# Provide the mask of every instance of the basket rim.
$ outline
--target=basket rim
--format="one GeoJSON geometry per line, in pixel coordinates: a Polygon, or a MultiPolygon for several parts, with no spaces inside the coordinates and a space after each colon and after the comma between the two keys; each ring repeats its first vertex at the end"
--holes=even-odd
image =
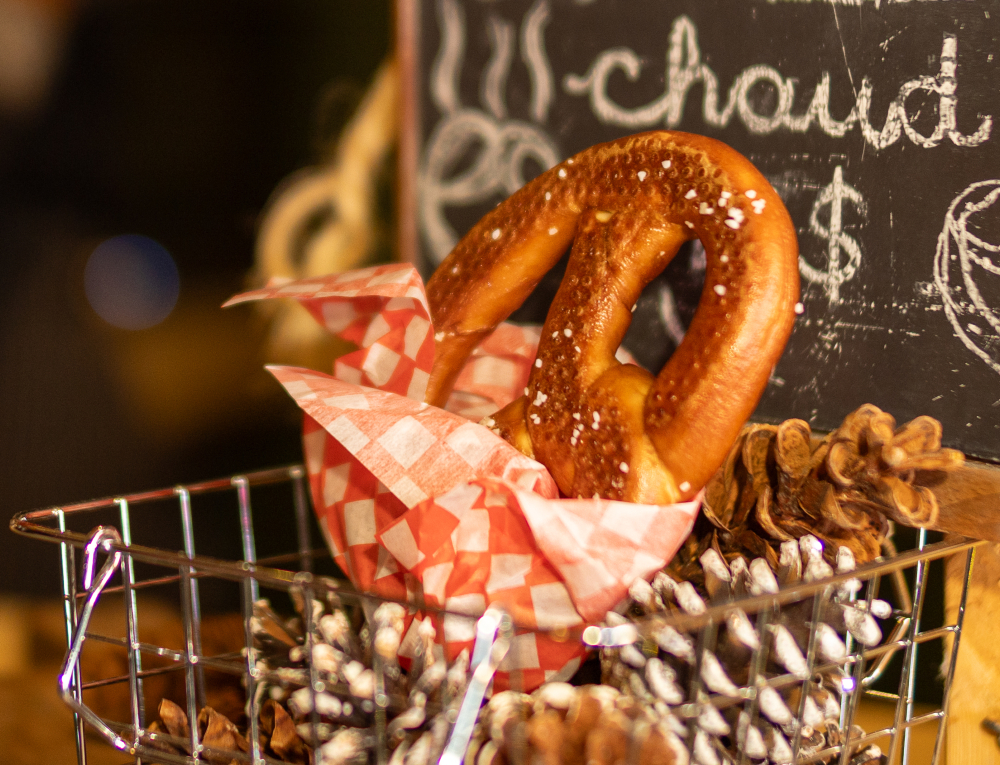
{"type": "MultiPolygon", "coordinates": [[[[855,579],[867,580],[911,567],[918,562],[937,560],[985,543],[981,540],[959,537],[899,553],[890,558],[879,557],[852,570],[811,582],[802,580],[773,594],[750,595],[709,605],[701,614],[675,613],[642,618],[633,622],[641,635],[648,636],[665,624],[679,630],[694,630],[710,623],[720,623],[735,607],[753,613],[803,599],[855,579]]],[[[188,484],[56,506],[15,514],[10,523],[11,530],[23,536],[84,549],[93,534],[64,530],[65,516],[127,504],[132,505],[178,497],[185,493],[194,495],[234,488],[243,483],[249,488],[305,478],[307,472],[301,463],[188,484]],[[53,528],[50,523],[56,523],[64,528],[53,528]]],[[[141,545],[115,542],[107,545],[108,550],[115,550],[141,562],[172,568],[186,567],[193,576],[214,576],[238,582],[249,578],[264,586],[280,589],[307,588],[332,592],[358,601],[393,602],[429,613],[448,614],[453,612],[418,602],[399,600],[358,590],[347,580],[264,565],[255,561],[231,561],[197,554],[191,557],[182,552],[141,545]]],[[[563,628],[544,629],[515,623],[514,628],[540,632],[554,632],[570,639],[579,639],[589,624],[585,622],[563,628]]]]}

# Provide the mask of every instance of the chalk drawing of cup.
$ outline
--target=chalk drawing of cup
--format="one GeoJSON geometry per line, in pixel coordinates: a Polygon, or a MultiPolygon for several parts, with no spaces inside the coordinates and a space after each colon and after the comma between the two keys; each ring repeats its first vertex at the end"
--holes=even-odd
{"type": "Polygon", "coordinates": [[[934,275],[945,312],[961,342],[995,371],[1000,373],[1000,249],[1000,181],[995,179],[973,183],[954,199],[947,212],[944,227],[939,237],[934,264],[934,275]]]}

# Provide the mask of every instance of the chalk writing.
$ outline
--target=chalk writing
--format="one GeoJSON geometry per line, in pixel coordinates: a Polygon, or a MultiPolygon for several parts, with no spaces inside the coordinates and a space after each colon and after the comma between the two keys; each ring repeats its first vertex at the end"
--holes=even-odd
{"type": "Polygon", "coordinates": [[[529,159],[546,170],[560,160],[560,153],[541,125],[547,119],[554,93],[554,77],[545,52],[544,32],[550,13],[548,0],[538,0],[524,16],[520,36],[521,57],[530,75],[532,91],[530,107],[532,122],[510,119],[504,93],[513,60],[513,24],[496,16],[489,16],[486,26],[491,48],[491,56],[481,76],[479,92],[483,110],[461,104],[459,81],[466,42],[465,15],[457,0],[439,0],[437,5],[441,44],[430,75],[430,93],[435,105],[444,114],[426,143],[424,160],[418,176],[420,225],[433,261],[439,264],[459,239],[444,213],[450,205],[466,206],[511,194],[525,184],[524,169],[529,159]],[[468,169],[452,175],[455,165],[469,152],[476,153],[468,169]]]}
{"type": "Polygon", "coordinates": [[[668,336],[675,346],[679,346],[687,332],[681,319],[671,287],[665,283],[661,283],[659,287],[658,300],[658,317],[668,336]]]}
{"type": "Polygon", "coordinates": [[[703,88],[702,117],[709,126],[724,128],[736,114],[750,133],[764,135],[783,129],[796,133],[804,133],[814,126],[831,137],[843,137],[857,125],[868,144],[877,149],[884,149],[896,143],[904,135],[916,145],[929,149],[946,139],[958,146],[967,147],[978,146],[990,137],[993,117],[983,116],[976,133],[964,135],[956,128],[957,92],[957,35],[945,34],[942,45],[939,71],[936,76],[920,76],[901,85],[880,130],[871,125],[870,112],[874,87],[866,76],[857,92],[854,107],[844,120],[838,121],[830,115],[831,74],[823,71],[807,110],[800,114],[792,114],[797,79],[783,76],[776,68],[761,64],[747,67],[732,81],[724,107],[719,108],[719,80],[713,70],[703,61],[695,24],[686,16],[680,16],[673,23],[669,38],[665,92],[660,98],[646,105],[629,109],[615,102],[608,93],[609,80],[617,72],[622,72],[629,81],[636,81],[641,74],[642,60],[631,48],[620,47],[607,50],[598,55],[585,75],[568,74],[562,85],[570,95],[588,95],[593,113],[602,122],[631,129],[646,128],[661,124],[671,129],[680,124],[689,92],[699,82],[703,88]],[[913,125],[914,116],[907,112],[906,99],[918,91],[924,91],[939,97],[939,121],[931,135],[922,135],[913,125]],[[749,97],[751,90],[760,84],[771,85],[776,95],[776,105],[770,114],[757,113],[749,97]]]}
{"type": "Polygon", "coordinates": [[[991,220],[995,222],[1000,194],[1000,180],[995,179],[973,183],[954,199],[946,214],[944,227],[938,239],[934,263],[934,278],[947,317],[960,341],[994,370],[1000,374],[1000,323],[996,307],[1000,302],[1000,291],[996,287],[994,279],[1000,275],[1000,245],[987,241],[980,236],[991,220]]]}
{"type": "Polygon", "coordinates": [[[492,15],[488,20],[487,26],[492,52],[490,59],[486,66],[481,81],[480,100],[497,121],[507,118],[507,110],[505,100],[506,83],[510,70],[513,54],[514,32],[513,25],[492,15]]]}
{"type": "Polygon", "coordinates": [[[902,4],[908,4],[912,2],[926,3],[929,2],[961,2],[964,0],[767,0],[768,4],[791,3],[802,3],[807,4],[811,3],[832,5],[855,6],[873,5],[877,9],[883,6],[902,4]]]}
{"type": "Polygon", "coordinates": [[[521,41],[522,59],[527,67],[531,80],[531,117],[535,122],[542,123],[546,122],[554,91],[554,77],[545,54],[543,31],[550,18],[549,6],[547,2],[537,2],[526,15],[522,26],[521,41]]]}
{"type": "MultiPolygon", "coordinates": [[[[827,0],[628,0],[424,0],[419,7],[419,119],[421,142],[415,199],[423,267],[430,271],[453,246],[464,228],[540,170],[590,145],[644,129],[685,129],[722,139],[751,159],[784,200],[798,232],[803,303],[784,358],[773,374],[757,415],[770,421],[799,416],[826,430],[837,426],[847,412],[867,400],[906,417],[922,411],[941,420],[952,444],[975,456],[1000,460],[1000,396],[995,390],[1000,368],[1000,147],[992,131],[1000,112],[998,33],[1000,0],[827,0]],[[941,374],[920,374],[928,359],[941,374]]],[[[693,240],[639,298],[625,347],[648,369],[660,368],[679,343],[704,289],[704,251],[693,240]]],[[[518,315],[526,321],[540,321],[557,278],[547,280],[518,315]]]]}
{"type": "Polygon", "coordinates": [[[458,80],[465,49],[464,22],[464,14],[460,5],[453,0],[439,0],[438,11],[441,30],[441,45],[432,70],[430,85],[431,94],[437,108],[446,114],[455,111],[459,108],[459,84],[458,80]]]}
{"type": "Polygon", "coordinates": [[[840,286],[854,277],[862,259],[861,247],[856,240],[843,231],[843,208],[845,202],[852,203],[861,214],[866,213],[866,204],[861,194],[843,180],[843,168],[839,165],[835,168],[832,182],[822,190],[815,200],[809,219],[809,227],[811,234],[827,241],[825,269],[819,269],[810,264],[805,257],[800,256],[799,264],[801,276],[809,281],[821,285],[826,292],[830,304],[840,303],[840,286]],[[820,214],[825,208],[829,209],[827,226],[820,221],[820,214]],[[842,253],[847,258],[842,261],[842,253]]]}

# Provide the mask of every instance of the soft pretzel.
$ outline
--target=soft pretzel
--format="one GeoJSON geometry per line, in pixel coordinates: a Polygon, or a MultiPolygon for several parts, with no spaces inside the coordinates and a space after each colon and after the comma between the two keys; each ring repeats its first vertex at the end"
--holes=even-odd
{"type": "Polygon", "coordinates": [[[548,313],[534,368],[524,395],[497,413],[488,424],[518,448],[546,465],[565,496],[597,496],[646,503],[666,503],[692,497],[714,473],[756,405],[791,331],[799,288],[796,237],[790,217],[769,183],[741,154],[716,140],[684,133],[660,131],[635,135],[588,149],[537,177],[484,217],[457,245],[429,281],[427,292],[436,333],[436,354],[426,396],[427,402],[442,406],[471,350],[518,306],[572,243],[567,272],[548,313]],[[682,343],[656,377],[636,366],[619,364],[614,355],[629,325],[633,308],[644,286],[665,268],[683,242],[696,236],[704,245],[708,267],[699,306],[682,343]]]}

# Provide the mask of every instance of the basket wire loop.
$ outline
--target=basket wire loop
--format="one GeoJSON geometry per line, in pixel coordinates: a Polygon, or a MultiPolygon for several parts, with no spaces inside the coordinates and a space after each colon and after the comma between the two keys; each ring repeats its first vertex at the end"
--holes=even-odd
{"type": "MultiPolygon", "coordinates": [[[[852,641],[857,647],[850,653],[849,657],[853,662],[853,672],[850,683],[842,686],[846,692],[842,695],[841,714],[842,743],[836,749],[839,753],[839,765],[848,765],[851,754],[851,747],[847,745],[845,740],[848,736],[856,714],[858,706],[864,693],[863,681],[865,676],[865,646],[859,641],[852,641]]],[[[868,581],[865,600],[869,605],[877,596],[880,581],[880,577],[874,577],[868,581]]]]}
{"type": "MultiPolygon", "coordinates": [[[[135,581],[134,561],[128,552],[124,552],[122,560],[122,580],[126,609],[126,622],[129,645],[128,655],[129,659],[130,709],[133,728],[133,747],[139,744],[139,731],[145,728],[144,685],[141,678],[142,660],[139,648],[137,600],[133,585],[135,581]]],[[[116,500],[119,510],[121,530],[121,542],[126,549],[132,544],[129,504],[127,499],[121,498],[116,500]]]]}
{"type": "MultiPolygon", "coordinates": [[[[198,699],[204,697],[203,671],[198,661],[200,654],[200,641],[192,614],[195,613],[194,600],[195,590],[191,575],[192,569],[188,566],[178,567],[182,578],[181,597],[184,622],[186,660],[184,669],[185,675],[186,711],[189,720],[197,720],[198,699]],[[202,683],[197,682],[200,674],[202,683]]],[[[192,754],[197,755],[200,751],[200,744],[198,738],[198,724],[188,725],[190,738],[189,743],[192,754]]]]}
{"type": "MultiPolygon", "coordinates": [[[[893,735],[887,760],[891,763],[899,752],[900,744],[904,743],[904,755],[908,760],[910,727],[903,725],[912,719],[913,699],[917,652],[916,638],[919,632],[919,625],[926,588],[928,567],[926,561],[920,559],[916,566],[914,601],[914,609],[907,636],[903,662],[903,675],[900,682],[900,689],[905,689],[905,696],[897,701],[893,730],[897,735],[893,735]],[[897,734],[903,729],[902,740],[897,734]]],[[[926,545],[926,530],[920,530],[918,548],[922,550],[926,545]]]]}
{"type": "MultiPolygon", "coordinates": [[[[809,636],[806,659],[806,676],[803,680],[801,689],[797,719],[801,721],[804,717],[809,688],[814,673],[817,645],[817,628],[822,619],[823,607],[830,598],[833,589],[828,587],[813,597],[813,608],[809,631],[809,636]]],[[[792,744],[793,761],[798,755],[801,744],[802,726],[801,722],[796,727],[792,744]]]]}
{"type": "MultiPolygon", "coordinates": [[[[747,686],[751,689],[752,695],[749,700],[749,708],[747,712],[750,726],[756,726],[759,714],[759,692],[758,679],[762,673],[767,661],[767,641],[761,640],[752,653],[749,668],[747,686]]],[[[756,630],[758,635],[765,635],[772,615],[772,608],[762,608],[757,615],[756,630]]],[[[748,765],[749,757],[744,746],[740,754],[740,765],[748,765]]]]}
{"type": "MultiPolygon", "coordinates": [[[[248,736],[250,748],[250,754],[253,765],[263,765],[263,757],[260,746],[258,714],[256,652],[253,640],[252,621],[254,604],[260,599],[259,584],[254,577],[248,576],[241,580],[241,601],[244,623],[244,644],[246,671],[246,693],[249,724],[248,736]]],[[[239,508],[239,517],[244,560],[249,572],[256,563],[257,559],[248,479],[241,475],[232,478],[232,484],[236,489],[239,508]]]]}
{"type": "MultiPolygon", "coordinates": [[[[906,686],[906,700],[905,718],[908,723],[913,717],[915,682],[917,667],[917,661],[918,645],[912,642],[910,648],[909,665],[906,686]]],[[[908,726],[903,733],[903,757],[908,760],[910,749],[912,729],[908,726]]],[[[927,565],[922,561],[918,566],[917,571],[918,580],[922,579],[921,590],[925,589],[927,573],[927,565]]],[[[914,614],[911,624],[911,642],[919,631],[919,614],[914,614]]],[[[920,529],[918,535],[918,549],[923,550],[926,545],[927,533],[925,529],[920,529]]],[[[922,609],[923,598],[921,596],[920,601],[922,609]]]]}
{"type": "MultiPolygon", "coordinates": [[[[67,650],[72,646],[75,633],[77,628],[75,547],[63,541],[60,545],[61,571],[61,578],[67,650]]],[[[74,707],[73,715],[74,723],[75,741],[77,752],[78,765],[86,765],[87,754],[83,719],[74,707]]],[[[75,700],[82,705],[82,678],[78,662],[73,662],[71,685],[75,700]]],[[[62,509],[57,509],[55,513],[60,534],[66,532],[65,515],[62,509]]]]}
{"type": "MultiPolygon", "coordinates": [[[[385,660],[379,652],[375,650],[373,644],[371,654],[375,680],[373,693],[375,734],[376,739],[379,743],[376,748],[376,765],[386,765],[389,757],[388,750],[384,743],[387,735],[387,710],[389,701],[385,689],[385,660]]],[[[371,631],[370,640],[374,643],[375,634],[371,631]]]]}
{"type": "MultiPolygon", "coordinates": [[[[182,589],[187,594],[182,596],[182,604],[188,641],[188,661],[189,669],[193,666],[195,689],[188,688],[188,719],[196,719],[196,710],[206,705],[206,689],[204,669],[196,660],[202,653],[201,636],[200,632],[201,618],[200,592],[198,579],[194,576],[195,570],[193,566],[183,566],[179,568],[184,583],[182,589]]],[[[189,560],[195,560],[194,525],[192,515],[190,491],[181,485],[173,489],[179,501],[184,549],[184,553],[189,560]]],[[[195,730],[192,741],[193,751],[197,751],[195,730]]]]}
{"type": "MultiPolygon", "coordinates": [[[[902,569],[896,569],[890,573],[890,580],[893,586],[893,591],[898,604],[895,610],[897,621],[885,643],[890,644],[895,643],[903,639],[910,626],[913,612],[913,601],[910,593],[910,589],[902,569]]],[[[881,678],[895,654],[893,650],[882,654],[878,660],[867,672],[862,680],[863,687],[868,688],[881,678]]],[[[890,558],[895,557],[898,553],[897,548],[891,538],[886,538],[882,543],[883,554],[890,558]]],[[[923,550],[926,544],[926,532],[921,530],[918,549],[923,550]]],[[[869,602],[877,596],[877,588],[875,593],[869,598],[869,602]]],[[[848,640],[853,640],[852,636],[848,635],[848,640]]],[[[852,601],[857,596],[852,596],[852,601]]]]}
{"type": "MultiPolygon", "coordinates": [[[[232,479],[232,485],[236,487],[239,506],[240,525],[244,559],[248,563],[253,564],[257,563],[256,548],[253,527],[249,488],[249,482],[245,476],[237,476],[232,479]]],[[[251,605],[259,599],[259,585],[256,579],[248,576],[251,605]]]]}
{"type": "Polygon", "coordinates": [[[958,656],[958,652],[974,561],[975,547],[970,547],[966,553],[966,563],[963,581],[963,586],[955,624],[951,629],[953,637],[949,661],[944,684],[945,691],[942,703],[941,718],[936,739],[932,762],[941,762],[945,740],[945,724],[948,718],[950,698],[948,691],[951,688],[958,656]]]}
{"type": "Polygon", "coordinates": [[[448,743],[438,765],[460,765],[470,742],[477,717],[490,681],[499,665],[509,650],[513,632],[511,618],[499,606],[491,605],[477,622],[476,635],[470,667],[471,677],[448,743]]]}
{"type": "Polygon", "coordinates": [[[244,624],[244,647],[246,671],[245,676],[249,729],[247,737],[249,741],[251,758],[254,765],[263,764],[259,738],[259,725],[257,711],[257,686],[256,649],[254,649],[251,622],[253,614],[254,592],[251,583],[257,583],[252,578],[242,580],[241,595],[244,624]]]}
{"type": "MultiPolygon", "coordinates": [[[[76,628],[59,676],[58,685],[63,701],[72,708],[77,715],[96,728],[118,750],[135,752],[135,748],[121,737],[96,714],[83,704],[80,695],[80,682],[73,682],[79,670],[79,660],[91,616],[103,590],[123,561],[123,554],[111,545],[121,543],[122,537],[114,527],[98,527],[92,534],[84,552],[84,577],[82,582],[85,592],[84,602],[77,619],[76,628]],[[94,572],[98,552],[110,554],[95,577],[94,572]]],[[[121,566],[124,576],[125,566],[121,566]]]]}
{"type": "Polygon", "coordinates": [[[318,732],[320,722],[316,694],[325,688],[321,683],[316,665],[312,659],[314,643],[314,636],[317,625],[313,625],[313,611],[310,605],[313,601],[312,575],[306,571],[296,574],[292,592],[298,592],[306,606],[301,609],[304,635],[304,649],[309,660],[306,662],[308,670],[310,698],[310,745],[315,752],[319,747],[318,732]]]}
{"type": "Polygon", "coordinates": [[[293,487],[293,499],[297,528],[299,563],[299,570],[308,573],[313,573],[313,553],[310,528],[310,510],[307,499],[306,480],[305,471],[299,466],[290,471],[293,487]]]}
{"type": "MultiPolygon", "coordinates": [[[[885,652],[879,658],[861,679],[861,683],[864,688],[868,688],[880,679],[894,656],[894,652],[885,652]]],[[[910,615],[900,616],[886,641],[889,644],[899,642],[909,630],[912,618],[912,611],[910,615]]]]}
{"type": "Polygon", "coordinates": [[[588,626],[582,633],[582,641],[587,645],[594,648],[622,647],[636,642],[639,638],[639,632],[633,624],[623,624],[613,627],[599,627],[595,625],[588,626]]]}
{"type": "Polygon", "coordinates": [[[694,752],[698,728],[697,723],[698,712],[697,705],[702,690],[705,655],[709,652],[715,653],[717,646],[718,623],[712,620],[700,631],[698,645],[696,651],[696,664],[691,676],[689,688],[688,703],[681,707],[682,714],[687,710],[688,722],[688,748],[689,754],[694,762],[694,752]]]}

